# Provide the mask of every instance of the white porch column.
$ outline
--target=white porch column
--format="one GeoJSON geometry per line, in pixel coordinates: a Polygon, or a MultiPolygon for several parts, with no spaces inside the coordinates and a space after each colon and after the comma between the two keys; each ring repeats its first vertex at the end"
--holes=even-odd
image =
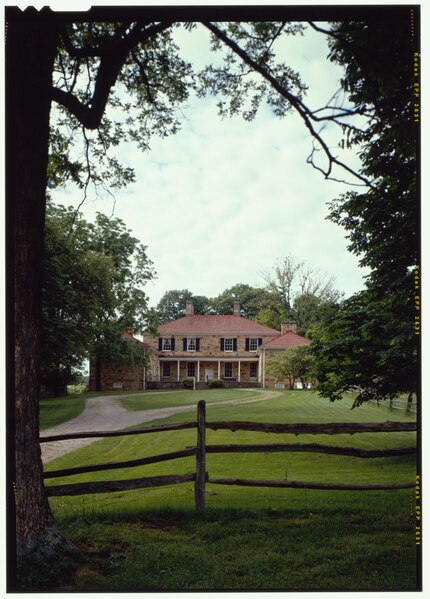
{"type": "Polygon", "coordinates": [[[218,379],[222,378],[221,377],[220,362],[220,360],[218,360],[218,379]]]}
{"type": "Polygon", "coordinates": [[[158,380],[160,383],[161,379],[161,365],[160,361],[158,361],[157,368],[157,374],[158,380]]]}
{"type": "Polygon", "coordinates": [[[263,349],[262,362],[262,387],[265,388],[265,377],[266,359],[265,348],[263,349]]]}
{"type": "Polygon", "coordinates": [[[197,363],[197,382],[200,382],[200,360],[198,360],[197,363]]]}
{"type": "Polygon", "coordinates": [[[179,383],[180,379],[180,360],[177,360],[177,380],[179,383]]]}
{"type": "Polygon", "coordinates": [[[238,364],[238,383],[242,382],[240,380],[240,370],[241,362],[239,359],[238,364]]]}

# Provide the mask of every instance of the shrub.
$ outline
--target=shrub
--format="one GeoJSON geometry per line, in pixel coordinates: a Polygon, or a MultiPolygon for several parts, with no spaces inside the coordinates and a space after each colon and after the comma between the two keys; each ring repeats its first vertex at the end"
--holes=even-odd
{"type": "Polygon", "coordinates": [[[224,387],[224,382],[220,379],[211,379],[207,381],[207,384],[209,388],[220,388],[224,387]]]}
{"type": "Polygon", "coordinates": [[[193,389],[194,385],[194,378],[192,377],[187,377],[182,380],[182,386],[187,389],[193,389]]]}
{"type": "Polygon", "coordinates": [[[79,384],[68,385],[67,388],[67,394],[70,395],[78,395],[84,393],[88,391],[88,387],[86,384],[82,383],[77,383],[79,384]]]}

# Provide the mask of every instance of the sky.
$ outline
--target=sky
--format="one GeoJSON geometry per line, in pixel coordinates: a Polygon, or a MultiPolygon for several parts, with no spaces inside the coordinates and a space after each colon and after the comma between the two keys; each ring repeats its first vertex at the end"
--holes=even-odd
{"type": "MultiPolygon", "coordinates": [[[[262,273],[272,268],[276,261],[290,254],[335,278],[335,286],[348,296],[362,288],[365,271],[358,266],[358,258],[348,252],[344,230],[326,219],[328,212],[327,203],[350,188],[325,179],[305,161],[311,149],[311,140],[301,119],[293,113],[282,119],[275,117],[267,106],[263,106],[253,122],[245,122],[241,117],[221,119],[217,116],[216,98],[211,97],[204,99],[192,98],[183,110],[185,118],[180,132],[168,138],[150,140],[150,151],[142,152],[131,142],[120,147],[119,159],[136,170],[136,182],[115,193],[115,197],[97,198],[91,190],[80,212],[91,221],[97,211],[118,216],[144,245],[157,273],[157,278],[145,286],[150,305],[155,306],[166,291],[173,289],[188,289],[196,295],[214,296],[235,284],[264,285],[262,273]]],[[[311,30],[303,37],[292,38],[281,49],[286,61],[301,74],[309,89],[306,101],[312,107],[322,106],[337,89],[342,70],[325,59],[328,52],[324,36],[311,30]]],[[[208,57],[208,33],[202,28],[191,33],[184,33],[179,40],[183,56],[201,66],[208,57]]],[[[82,199],[82,193],[72,187],[53,193],[54,202],[77,207],[82,199]]],[[[327,131],[333,147],[341,139],[327,131]]],[[[357,158],[352,154],[348,159],[353,166],[358,166],[357,158]]]]}

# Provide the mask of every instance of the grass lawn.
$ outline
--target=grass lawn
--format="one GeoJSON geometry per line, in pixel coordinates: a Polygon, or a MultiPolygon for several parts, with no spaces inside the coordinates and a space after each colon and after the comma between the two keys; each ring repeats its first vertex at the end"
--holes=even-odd
{"type": "Polygon", "coordinates": [[[86,399],[97,396],[117,396],[122,406],[130,411],[137,411],[141,410],[186,405],[195,405],[203,396],[207,403],[219,401],[227,401],[233,399],[246,399],[258,397],[258,392],[250,390],[214,390],[203,391],[159,391],[155,390],[130,392],[131,391],[92,392],[56,398],[43,399],[39,400],[39,416],[40,430],[44,430],[65,422],[77,416],[84,410],[86,399]]]}
{"type": "MultiPolygon", "coordinates": [[[[413,489],[389,491],[324,491],[243,487],[208,484],[206,495],[207,513],[203,516],[195,515],[193,483],[107,494],[50,498],[52,509],[63,531],[85,554],[72,580],[55,580],[45,588],[67,591],[231,590],[412,590],[416,588],[415,506],[413,489]]],[[[322,454],[276,453],[272,454],[208,454],[206,468],[210,477],[302,480],[366,483],[415,481],[414,456],[377,459],[363,459],[322,454]]],[[[281,391],[278,398],[244,405],[210,406],[211,391],[204,391],[201,396],[208,399],[207,420],[252,420],[266,422],[364,422],[392,420],[412,421],[412,415],[367,404],[351,411],[352,398],[331,403],[308,391],[281,391]]],[[[162,453],[196,444],[196,430],[187,430],[101,440],[47,464],[49,470],[100,462],[119,461],[162,453]]],[[[238,431],[207,431],[207,442],[211,444],[241,443],[312,442],[372,448],[414,446],[415,433],[365,433],[353,435],[281,435],[238,431]]],[[[131,469],[122,469],[47,480],[47,485],[96,480],[113,480],[195,471],[194,457],[131,469]]],[[[162,419],[162,424],[195,420],[195,407],[191,411],[162,419]]],[[[228,390],[215,390],[221,397],[227,397],[228,390]]]]}
{"type": "Polygon", "coordinates": [[[39,400],[39,428],[42,430],[55,426],[76,417],[84,410],[86,400],[89,394],[81,394],[83,395],[70,396],[55,398],[43,399],[39,400]]]}
{"type": "Polygon", "coordinates": [[[243,389],[244,390],[230,389],[212,389],[210,390],[182,391],[173,391],[164,393],[160,391],[156,392],[148,392],[142,395],[138,395],[120,398],[121,405],[129,411],[137,411],[149,409],[169,407],[186,405],[195,406],[200,399],[204,399],[207,404],[217,402],[258,398],[260,394],[259,391],[243,389]]]}

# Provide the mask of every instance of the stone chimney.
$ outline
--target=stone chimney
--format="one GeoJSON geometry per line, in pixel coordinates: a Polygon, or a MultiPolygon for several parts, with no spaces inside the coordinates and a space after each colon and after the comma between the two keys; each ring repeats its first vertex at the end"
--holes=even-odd
{"type": "Polygon", "coordinates": [[[285,334],[286,332],[290,332],[297,333],[297,323],[293,321],[288,321],[286,322],[281,324],[281,335],[285,334]]]}
{"type": "Polygon", "coordinates": [[[189,301],[186,301],[186,306],[185,311],[186,315],[194,315],[194,305],[192,301],[191,300],[187,300],[189,301]]]}
{"type": "Polygon", "coordinates": [[[233,304],[233,315],[238,316],[240,316],[240,302],[236,300],[233,304]]]}

